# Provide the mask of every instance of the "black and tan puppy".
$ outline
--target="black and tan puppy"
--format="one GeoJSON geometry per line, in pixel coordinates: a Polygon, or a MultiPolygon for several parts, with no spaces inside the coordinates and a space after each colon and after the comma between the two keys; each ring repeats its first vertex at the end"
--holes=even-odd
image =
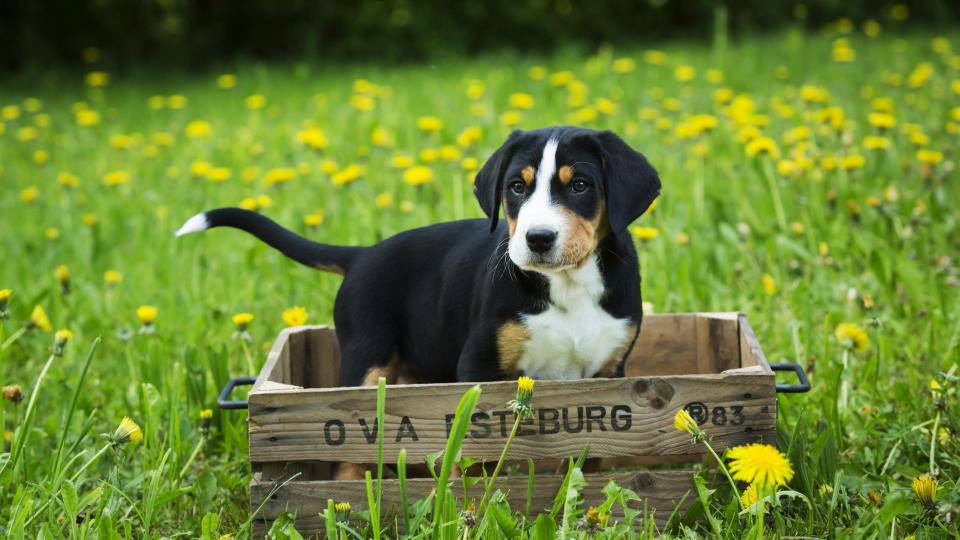
{"type": "Polygon", "coordinates": [[[334,319],[342,353],[341,385],[373,384],[378,376],[386,376],[389,382],[435,382],[500,380],[522,374],[541,379],[572,379],[617,374],[639,331],[642,314],[637,254],[626,227],[646,210],[661,190],[658,175],[646,159],[613,133],[570,127],[553,127],[527,132],[515,131],[484,165],[475,180],[475,195],[488,218],[448,222],[403,232],[371,247],[344,247],[316,243],[295,234],[258,213],[232,208],[212,210],[193,217],[177,232],[177,236],[219,226],[243,229],[302,264],[344,275],[334,308],[334,319]],[[498,221],[502,205],[507,223],[498,221]]]}

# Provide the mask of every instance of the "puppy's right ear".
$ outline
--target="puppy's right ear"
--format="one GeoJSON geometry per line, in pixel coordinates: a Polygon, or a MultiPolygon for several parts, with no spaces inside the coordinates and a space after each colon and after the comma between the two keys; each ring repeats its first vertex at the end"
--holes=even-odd
{"type": "Polygon", "coordinates": [[[490,231],[493,232],[496,228],[498,222],[503,183],[503,178],[513,152],[515,144],[522,134],[522,130],[515,130],[508,137],[501,147],[492,154],[475,177],[474,186],[474,193],[481,207],[490,220],[490,231]]]}

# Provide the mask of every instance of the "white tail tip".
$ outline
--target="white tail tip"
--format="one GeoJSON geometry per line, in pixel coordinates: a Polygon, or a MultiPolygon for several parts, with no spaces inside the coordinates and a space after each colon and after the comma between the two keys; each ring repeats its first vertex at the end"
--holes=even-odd
{"type": "Polygon", "coordinates": [[[178,237],[188,234],[205,230],[209,227],[209,223],[204,212],[191,217],[188,221],[187,220],[181,228],[176,231],[175,235],[178,237]]]}

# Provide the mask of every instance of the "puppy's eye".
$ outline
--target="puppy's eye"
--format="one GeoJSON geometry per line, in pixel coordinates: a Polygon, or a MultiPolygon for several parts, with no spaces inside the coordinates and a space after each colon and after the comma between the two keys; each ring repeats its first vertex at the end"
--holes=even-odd
{"type": "Polygon", "coordinates": [[[526,185],[521,181],[515,181],[510,184],[509,188],[514,194],[521,195],[525,192],[526,185]]]}
{"type": "Polygon", "coordinates": [[[581,178],[577,178],[572,182],[571,187],[572,191],[576,193],[582,193],[586,191],[589,187],[589,185],[586,181],[581,178]]]}

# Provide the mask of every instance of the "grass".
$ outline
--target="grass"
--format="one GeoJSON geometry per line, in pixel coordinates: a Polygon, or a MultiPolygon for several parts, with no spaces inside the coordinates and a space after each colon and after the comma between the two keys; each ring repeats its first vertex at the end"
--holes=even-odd
{"type": "MultiPolygon", "coordinates": [[[[812,378],[813,392],[779,399],[779,433],[796,475],[759,526],[723,485],[699,484],[696,497],[705,519],[677,519],[664,531],[640,514],[630,518],[638,534],[747,536],[759,534],[862,538],[955,536],[959,466],[956,364],[960,353],[960,220],[956,168],[960,118],[960,34],[898,36],[886,27],[880,36],[807,34],[799,31],[713,46],[663,44],[661,55],[642,50],[602,50],[588,57],[567,53],[540,59],[501,57],[408,67],[240,64],[201,74],[138,73],[90,87],[79,74],[59,70],[0,82],[0,211],[4,226],[0,287],[13,289],[0,330],[0,383],[23,388],[25,401],[0,400],[0,421],[9,438],[0,457],[0,536],[22,538],[96,535],[123,538],[250,534],[245,414],[220,410],[201,420],[227,379],[260,365],[288,307],[306,306],[311,324],[329,322],[339,278],[299,267],[239,233],[217,231],[175,241],[172,232],[196,211],[266,195],[272,203],[261,211],[311,238],[342,244],[369,244],[408,228],[481,214],[471,194],[470,171],[504,140],[511,119],[526,129],[567,122],[615,130],[649,157],[664,181],[662,200],[634,228],[643,268],[643,295],[654,312],[741,310],[748,313],[769,359],[802,363],[812,378]],[[35,305],[43,306],[54,326],[75,332],[64,353],[48,364],[54,335],[40,327],[23,332],[35,305]],[[433,180],[415,188],[391,162],[398,152],[429,168],[433,180]],[[920,473],[931,473],[941,488],[933,505],[918,503],[910,484],[920,473]],[[142,427],[142,442],[119,443],[114,430],[125,415],[142,427]],[[310,123],[323,130],[323,150],[301,144],[299,135],[310,123]],[[437,116],[444,125],[434,134],[417,129],[422,116],[437,116]],[[250,311],[255,319],[237,336],[231,315],[250,311]],[[157,307],[155,322],[144,326],[136,313],[143,304],[157,307]],[[458,147],[457,136],[470,126],[479,127],[479,139],[458,147]],[[834,336],[839,323],[856,324],[870,344],[859,335],[834,336]],[[216,74],[236,73],[236,88],[219,89],[216,74]],[[896,125],[876,128],[886,119],[869,113],[890,108],[896,125]],[[377,127],[385,129],[387,148],[371,138],[377,127]],[[350,164],[363,166],[359,179],[349,181],[350,164]],[[577,82],[553,85],[568,69],[577,82]],[[531,79],[532,66],[543,66],[544,80],[531,79]]],[[[574,462],[552,513],[538,516],[491,495],[483,537],[506,536],[512,523],[524,538],[582,537],[579,469],[574,462]]],[[[421,534],[463,534],[462,510],[444,488],[434,511],[402,516],[421,534]]],[[[607,486],[610,506],[632,500],[622,487],[607,486]]],[[[289,521],[277,523],[275,537],[295,537],[289,521]]],[[[617,537],[627,526],[612,524],[595,534],[617,537]]],[[[356,518],[349,527],[364,535],[369,522],[356,518]]],[[[303,135],[319,146],[316,131],[303,135]]]]}

